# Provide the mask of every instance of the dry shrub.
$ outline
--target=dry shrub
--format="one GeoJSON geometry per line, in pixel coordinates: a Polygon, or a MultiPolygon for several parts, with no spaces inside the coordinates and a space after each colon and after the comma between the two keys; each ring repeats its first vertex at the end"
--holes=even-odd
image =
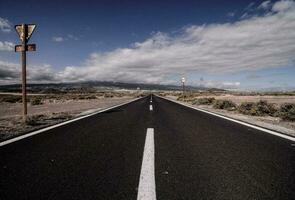
{"type": "Polygon", "coordinates": [[[186,94],[182,95],[184,94],[182,94],[178,96],[177,100],[182,101],[186,101],[187,102],[195,100],[194,99],[194,95],[190,93],[186,94]]]}
{"type": "Polygon", "coordinates": [[[192,103],[192,104],[203,105],[209,105],[213,104],[214,100],[216,99],[212,97],[213,98],[202,98],[194,99],[192,103]]]}
{"type": "Polygon", "coordinates": [[[283,119],[284,120],[295,121],[295,104],[293,103],[287,103],[282,105],[281,105],[277,113],[276,112],[276,116],[277,116],[283,119]]]}
{"type": "Polygon", "coordinates": [[[235,110],[236,108],[236,104],[233,102],[229,100],[215,100],[213,106],[216,109],[223,109],[231,111],[231,110],[235,110]]]}
{"type": "Polygon", "coordinates": [[[30,101],[31,105],[39,105],[43,104],[42,98],[40,97],[34,97],[36,98],[32,98],[30,101]]]}
{"type": "Polygon", "coordinates": [[[261,101],[257,102],[244,102],[238,107],[238,111],[243,114],[257,116],[266,116],[264,115],[274,116],[277,111],[277,110],[274,104],[271,104],[266,101],[261,101]]]}
{"type": "Polygon", "coordinates": [[[22,101],[22,96],[18,96],[12,95],[10,96],[3,96],[1,100],[1,102],[16,103],[21,103],[22,101]]]}
{"type": "Polygon", "coordinates": [[[104,96],[104,98],[113,98],[115,96],[111,93],[105,93],[104,96]]]}
{"type": "Polygon", "coordinates": [[[28,116],[26,121],[26,125],[35,126],[41,125],[45,122],[43,122],[44,118],[46,118],[46,116],[41,114],[39,115],[28,116]]]}

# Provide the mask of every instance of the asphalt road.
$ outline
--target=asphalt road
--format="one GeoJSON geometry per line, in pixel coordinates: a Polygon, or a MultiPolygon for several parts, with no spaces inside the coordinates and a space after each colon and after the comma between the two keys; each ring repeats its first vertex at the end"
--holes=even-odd
{"type": "Polygon", "coordinates": [[[156,194],[158,200],[202,199],[295,199],[295,147],[294,142],[284,139],[220,118],[153,96],[152,103],[149,96],[132,103],[80,120],[4,146],[0,147],[0,199],[92,199],[137,199],[145,142],[148,128],[154,128],[154,170],[156,194]],[[154,108],[150,112],[150,103],[154,108]]]}

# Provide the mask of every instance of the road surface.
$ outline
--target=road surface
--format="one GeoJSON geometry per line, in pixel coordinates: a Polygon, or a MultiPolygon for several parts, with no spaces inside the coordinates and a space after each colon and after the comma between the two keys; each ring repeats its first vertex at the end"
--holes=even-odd
{"type": "Polygon", "coordinates": [[[295,147],[294,142],[183,106],[155,96],[149,96],[123,106],[76,121],[19,141],[0,147],[0,199],[101,199],[148,199],[169,200],[192,199],[295,199],[295,147]]]}

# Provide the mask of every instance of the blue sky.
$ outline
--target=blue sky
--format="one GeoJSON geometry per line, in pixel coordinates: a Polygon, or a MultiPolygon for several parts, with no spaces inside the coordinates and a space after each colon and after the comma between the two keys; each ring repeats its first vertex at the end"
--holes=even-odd
{"type": "Polygon", "coordinates": [[[280,1],[212,1],[91,1],[71,1],[71,3],[62,3],[58,1],[9,1],[1,0],[0,8],[0,84],[19,83],[19,54],[13,52],[11,47],[19,42],[17,35],[13,29],[13,25],[24,22],[37,24],[37,28],[29,43],[37,43],[37,51],[28,53],[29,82],[61,82],[94,80],[172,84],[178,84],[181,76],[186,76],[189,84],[239,89],[280,88],[295,88],[294,75],[295,37],[291,30],[295,30],[294,19],[295,21],[295,2],[290,0],[280,1]]]}

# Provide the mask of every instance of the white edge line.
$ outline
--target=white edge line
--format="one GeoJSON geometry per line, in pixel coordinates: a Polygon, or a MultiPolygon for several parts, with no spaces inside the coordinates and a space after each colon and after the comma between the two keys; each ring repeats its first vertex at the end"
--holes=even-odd
{"type": "Polygon", "coordinates": [[[82,119],[85,118],[110,110],[116,108],[133,102],[140,99],[144,98],[146,97],[140,97],[142,98],[137,98],[127,102],[117,105],[97,111],[93,113],[89,114],[79,117],[73,119],[60,123],[44,128],[26,134],[1,142],[0,143],[0,147],[4,146],[17,141],[30,137],[43,132],[59,127],[82,119]]]}
{"type": "Polygon", "coordinates": [[[169,101],[171,101],[187,107],[203,112],[209,114],[234,122],[250,127],[261,131],[266,132],[273,135],[286,139],[293,141],[295,141],[295,137],[289,136],[272,130],[268,130],[268,129],[253,125],[242,121],[230,118],[222,115],[205,110],[188,105],[185,104],[181,102],[179,102],[175,100],[169,99],[165,97],[163,97],[156,95],[157,97],[165,99],[169,101]]]}
{"type": "Polygon", "coordinates": [[[139,184],[138,189],[137,200],[156,200],[156,194],[155,177],[155,173],[154,158],[155,154],[154,143],[154,129],[152,128],[148,128],[146,134],[145,144],[144,148],[143,157],[140,175],[139,184]]]}

